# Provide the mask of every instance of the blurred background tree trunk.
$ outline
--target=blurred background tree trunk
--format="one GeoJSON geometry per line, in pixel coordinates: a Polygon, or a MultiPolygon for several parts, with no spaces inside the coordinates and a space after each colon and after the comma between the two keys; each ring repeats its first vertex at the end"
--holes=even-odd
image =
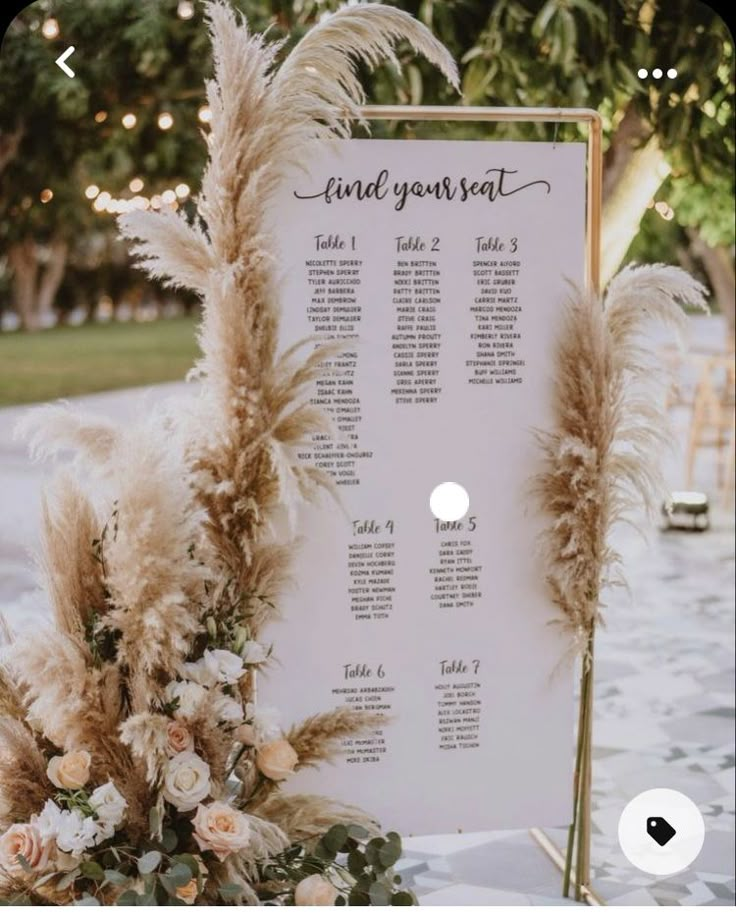
{"type": "Polygon", "coordinates": [[[671,170],[666,160],[658,139],[651,126],[642,118],[633,105],[628,105],[618,129],[611,135],[610,145],[604,158],[601,280],[604,286],[617,271],[640,228],[641,222],[651,200],[671,170]]]}
{"type": "Polygon", "coordinates": [[[55,297],[64,275],[69,249],[68,242],[56,236],[46,248],[31,238],[26,238],[10,246],[8,253],[8,259],[13,271],[13,302],[20,319],[21,327],[25,330],[38,330],[53,316],[53,308],[55,297]]]}
{"type": "Polygon", "coordinates": [[[733,252],[728,245],[710,246],[695,229],[688,229],[687,233],[691,241],[692,250],[701,261],[706,271],[710,288],[720,310],[727,322],[730,347],[733,347],[736,324],[736,274],[734,270],[733,252]]]}

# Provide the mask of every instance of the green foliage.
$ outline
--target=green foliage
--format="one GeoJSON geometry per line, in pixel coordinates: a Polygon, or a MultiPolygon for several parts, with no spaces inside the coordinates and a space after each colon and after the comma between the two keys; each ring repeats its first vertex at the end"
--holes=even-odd
{"type": "MultiPolygon", "coordinates": [[[[9,244],[30,234],[41,242],[61,233],[74,241],[72,264],[89,260],[89,239],[115,235],[113,216],[93,212],[83,190],[93,183],[119,198],[133,196],[127,187],[133,178],[142,177],[149,197],[183,181],[196,193],[205,156],[198,111],[205,101],[203,82],[210,72],[210,53],[199,2],[192,20],[177,16],[178,0],[94,0],[38,0],[17,18],[4,41],[0,62],[0,134],[23,133],[17,153],[0,177],[0,237],[9,244]],[[78,76],[71,81],[52,62],[71,43],[78,49],[71,62],[78,76]],[[41,34],[42,19],[53,15],[61,25],[58,38],[48,41],[41,34]],[[158,128],[158,115],[169,111],[175,122],[168,132],[158,128]],[[136,114],[136,127],[126,131],[120,120],[127,111],[136,114]],[[38,197],[44,186],[53,189],[54,198],[44,205],[38,197]],[[103,122],[94,120],[98,111],[107,113],[103,122]]],[[[686,0],[657,3],[646,0],[450,0],[389,0],[422,19],[461,61],[464,104],[593,107],[602,114],[607,138],[612,137],[626,108],[632,105],[655,130],[674,170],[672,204],[682,225],[696,227],[707,241],[728,244],[733,235],[734,42],[723,20],[707,5],[686,0]],[[675,80],[639,80],[637,68],[676,67],[675,80]]],[[[399,54],[404,73],[385,67],[365,76],[370,100],[378,103],[453,104],[459,100],[438,73],[404,48],[399,54]]],[[[234,0],[255,30],[269,29],[274,38],[289,37],[283,54],[320,15],[339,6],[338,0],[234,0]]],[[[523,137],[552,139],[549,125],[408,124],[397,122],[375,124],[376,136],[523,137]]],[[[561,125],[558,139],[580,139],[578,125],[561,125]]],[[[106,292],[115,281],[113,274],[101,277],[106,292]]],[[[112,251],[101,256],[103,265],[113,261],[112,251]]]]}
{"type": "Polygon", "coordinates": [[[402,843],[398,834],[391,832],[384,837],[370,837],[367,831],[359,825],[335,824],[310,848],[296,844],[274,859],[263,869],[262,878],[266,885],[271,887],[272,901],[287,905],[293,903],[293,888],[303,879],[315,874],[320,875],[330,882],[338,892],[336,904],[352,906],[415,905],[416,901],[411,892],[400,889],[401,877],[393,871],[402,854],[402,843]]]}

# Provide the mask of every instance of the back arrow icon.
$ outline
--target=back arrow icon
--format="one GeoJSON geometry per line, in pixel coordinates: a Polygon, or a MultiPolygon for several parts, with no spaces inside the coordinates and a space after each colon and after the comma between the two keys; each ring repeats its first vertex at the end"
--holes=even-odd
{"type": "Polygon", "coordinates": [[[75,72],[64,62],[75,52],[75,46],[70,46],[54,61],[64,73],[71,78],[75,78],[75,72]]]}

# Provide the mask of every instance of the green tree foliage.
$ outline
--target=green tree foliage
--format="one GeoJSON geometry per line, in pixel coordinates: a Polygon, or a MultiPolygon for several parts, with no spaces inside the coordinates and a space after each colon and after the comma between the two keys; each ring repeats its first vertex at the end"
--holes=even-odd
{"type": "MultiPolygon", "coordinates": [[[[141,178],[148,198],[184,182],[195,194],[204,159],[203,125],[197,113],[205,103],[203,84],[210,67],[201,0],[38,0],[17,18],[6,35],[0,57],[0,238],[11,266],[37,261],[37,295],[43,267],[61,236],[69,245],[70,276],[125,260],[111,240],[115,232],[113,215],[95,212],[84,190],[93,184],[119,199],[131,198],[130,180],[141,178]],[[78,75],[71,80],[52,62],[71,43],[77,49],[69,62],[78,75]],[[44,37],[43,23],[52,18],[59,23],[59,37],[44,37]],[[171,129],[161,130],[158,119],[163,112],[173,116],[171,129]],[[126,130],[121,120],[127,112],[136,115],[135,127],[126,130]],[[48,187],[54,198],[43,204],[39,195],[48,187]]],[[[461,61],[463,97],[460,101],[438,76],[406,50],[402,75],[387,67],[366,76],[369,98],[380,103],[596,107],[603,115],[612,185],[632,143],[642,146],[654,138],[672,171],[665,192],[678,224],[700,233],[710,246],[733,243],[733,45],[724,23],[707,5],[687,0],[393,0],[428,24],[461,61]],[[637,69],[677,68],[675,79],[640,80],[637,69]]],[[[234,0],[256,31],[268,28],[272,37],[295,41],[316,18],[339,5],[336,0],[234,0]]],[[[550,125],[376,124],[377,135],[536,137],[553,138],[550,125]]],[[[558,139],[580,138],[580,127],[561,125],[558,139]]]]}

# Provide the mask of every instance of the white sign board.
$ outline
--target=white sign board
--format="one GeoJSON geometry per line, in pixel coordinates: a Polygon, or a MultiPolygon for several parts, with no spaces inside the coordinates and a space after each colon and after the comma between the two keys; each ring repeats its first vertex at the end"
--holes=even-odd
{"type": "Polygon", "coordinates": [[[387,828],[413,834],[566,824],[570,816],[573,736],[573,692],[571,670],[559,665],[567,647],[554,626],[536,541],[540,527],[528,486],[541,458],[533,430],[550,427],[554,348],[570,280],[582,285],[585,259],[585,145],[507,142],[350,140],[320,145],[304,171],[286,181],[271,212],[282,255],[283,344],[314,334],[350,340],[313,399],[333,416],[336,437],[306,444],[301,454],[335,476],[344,510],[326,498],[302,514],[299,524],[303,540],[282,622],[271,630],[278,668],[259,680],[260,702],[279,707],[287,723],[343,704],[386,713],[389,722],[376,733],[346,742],[337,765],[302,772],[288,784],[289,791],[316,791],[366,808],[387,828]],[[450,480],[467,489],[470,509],[461,521],[442,524],[429,509],[434,487],[450,480]]]}

